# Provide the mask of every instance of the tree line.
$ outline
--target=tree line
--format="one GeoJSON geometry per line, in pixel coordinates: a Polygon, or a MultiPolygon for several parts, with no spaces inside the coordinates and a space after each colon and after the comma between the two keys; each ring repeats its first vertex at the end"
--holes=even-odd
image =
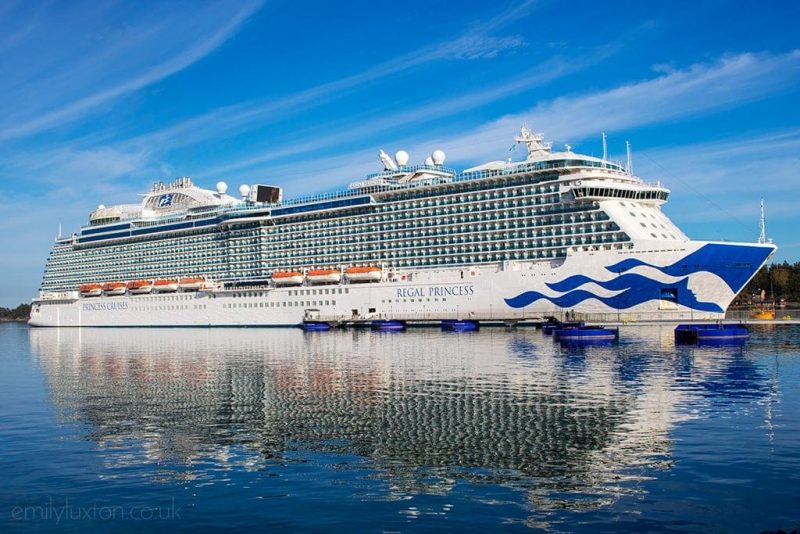
{"type": "Polygon", "coordinates": [[[800,262],[790,264],[785,261],[781,263],[776,263],[762,267],[733,303],[743,305],[761,301],[762,294],[766,301],[777,301],[784,300],[788,302],[800,302],[800,262]]]}
{"type": "Polygon", "coordinates": [[[29,304],[21,304],[13,309],[2,307],[0,307],[0,321],[21,321],[26,320],[30,317],[31,305],[29,304]]]}

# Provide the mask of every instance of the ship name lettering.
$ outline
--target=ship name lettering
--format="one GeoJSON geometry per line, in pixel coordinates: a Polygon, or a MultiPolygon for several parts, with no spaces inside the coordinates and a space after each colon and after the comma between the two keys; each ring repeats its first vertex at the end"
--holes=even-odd
{"type": "Polygon", "coordinates": [[[474,287],[471,285],[457,285],[453,286],[430,286],[426,288],[420,287],[405,287],[396,289],[396,297],[401,298],[443,297],[454,296],[469,296],[474,295],[474,287]]]}
{"type": "Polygon", "coordinates": [[[109,302],[107,303],[83,303],[83,311],[105,311],[124,310],[128,309],[128,302],[109,302]]]}

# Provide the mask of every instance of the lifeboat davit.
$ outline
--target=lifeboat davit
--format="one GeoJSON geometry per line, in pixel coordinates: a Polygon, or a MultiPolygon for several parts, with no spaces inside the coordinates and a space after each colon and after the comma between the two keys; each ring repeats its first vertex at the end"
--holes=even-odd
{"type": "Polygon", "coordinates": [[[165,293],[170,292],[176,292],[178,288],[178,281],[175,279],[159,279],[154,282],[153,286],[153,290],[157,292],[165,293]]]}
{"type": "Polygon", "coordinates": [[[382,276],[382,271],[381,267],[369,266],[363,267],[350,267],[346,269],[345,274],[348,279],[353,282],[376,282],[381,280],[382,276]]]}
{"type": "Polygon", "coordinates": [[[123,295],[126,293],[127,287],[124,282],[109,282],[102,285],[102,292],[109,296],[123,295]]]}
{"type": "Polygon", "coordinates": [[[337,283],[341,280],[341,275],[340,271],[333,269],[317,269],[313,270],[308,270],[307,277],[310,284],[322,284],[337,283]]]}
{"type": "Polygon", "coordinates": [[[289,272],[276,272],[272,274],[272,279],[273,283],[277,286],[281,286],[302,285],[304,277],[302,273],[298,272],[291,271],[289,272]]]}
{"type": "Polygon", "coordinates": [[[102,293],[102,286],[99,284],[92,283],[88,284],[80,285],[79,291],[81,296],[86,297],[99,297],[102,293]]]}
{"type": "Polygon", "coordinates": [[[153,285],[152,281],[142,280],[132,281],[127,283],[127,289],[130,294],[147,294],[151,293],[153,289],[153,285]]]}
{"type": "Polygon", "coordinates": [[[180,279],[179,284],[179,288],[184,291],[196,291],[204,287],[205,283],[205,279],[202,277],[186,277],[180,279]]]}

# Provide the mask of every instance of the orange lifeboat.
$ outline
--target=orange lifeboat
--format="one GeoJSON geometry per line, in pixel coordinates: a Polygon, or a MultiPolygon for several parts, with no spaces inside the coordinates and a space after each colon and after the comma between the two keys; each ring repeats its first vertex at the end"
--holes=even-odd
{"type": "Polygon", "coordinates": [[[80,285],[79,289],[80,295],[84,297],[96,297],[102,295],[102,288],[101,284],[93,283],[88,284],[80,285]]]}
{"type": "Polygon", "coordinates": [[[178,288],[178,280],[174,279],[159,279],[154,282],[153,286],[153,290],[157,292],[167,293],[168,292],[176,292],[178,288]]]}
{"type": "Polygon", "coordinates": [[[372,266],[366,266],[362,267],[350,267],[346,269],[345,274],[348,280],[355,282],[376,282],[381,280],[382,276],[382,270],[380,267],[372,266]]]}
{"type": "Polygon", "coordinates": [[[127,283],[127,289],[130,294],[147,294],[151,293],[153,289],[153,285],[152,281],[142,280],[132,281],[127,283]]]}
{"type": "Polygon", "coordinates": [[[205,279],[202,277],[185,277],[180,279],[179,284],[179,288],[184,291],[196,291],[202,288],[205,284],[205,279]]]}
{"type": "Polygon", "coordinates": [[[333,269],[314,269],[308,271],[307,276],[309,283],[314,284],[322,284],[337,283],[341,280],[341,275],[340,271],[333,269]]]}
{"type": "Polygon", "coordinates": [[[127,289],[127,285],[123,282],[109,282],[102,285],[102,290],[105,295],[109,296],[124,295],[127,289]]]}
{"type": "Polygon", "coordinates": [[[272,274],[272,279],[273,283],[277,286],[283,286],[302,285],[304,277],[302,273],[294,271],[289,271],[287,272],[276,272],[272,274]]]}

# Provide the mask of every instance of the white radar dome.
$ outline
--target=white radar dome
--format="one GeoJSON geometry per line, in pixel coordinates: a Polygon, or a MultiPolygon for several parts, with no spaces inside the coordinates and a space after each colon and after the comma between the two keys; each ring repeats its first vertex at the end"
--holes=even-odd
{"type": "Polygon", "coordinates": [[[240,194],[243,198],[248,196],[250,192],[250,187],[247,185],[242,184],[239,188],[239,192],[240,194]]]}
{"type": "Polygon", "coordinates": [[[446,159],[446,155],[444,151],[438,149],[433,152],[431,156],[433,161],[435,165],[442,165],[446,159]]]}
{"type": "Polygon", "coordinates": [[[97,209],[100,210],[101,210],[105,209],[105,205],[101,204],[99,204],[97,209]]]}
{"type": "Polygon", "coordinates": [[[431,156],[429,156],[425,159],[424,164],[428,166],[433,166],[434,164],[433,160],[431,156]]]}
{"type": "Polygon", "coordinates": [[[227,183],[223,181],[219,181],[216,185],[216,191],[221,195],[225,194],[228,188],[228,187],[227,183]]]}
{"type": "Polygon", "coordinates": [[[395,155],[395,159],[398,165],[400,166],[404,166],[408,163],[409,157],[409,153],[403,150],[398,150],[395,155]]]}

